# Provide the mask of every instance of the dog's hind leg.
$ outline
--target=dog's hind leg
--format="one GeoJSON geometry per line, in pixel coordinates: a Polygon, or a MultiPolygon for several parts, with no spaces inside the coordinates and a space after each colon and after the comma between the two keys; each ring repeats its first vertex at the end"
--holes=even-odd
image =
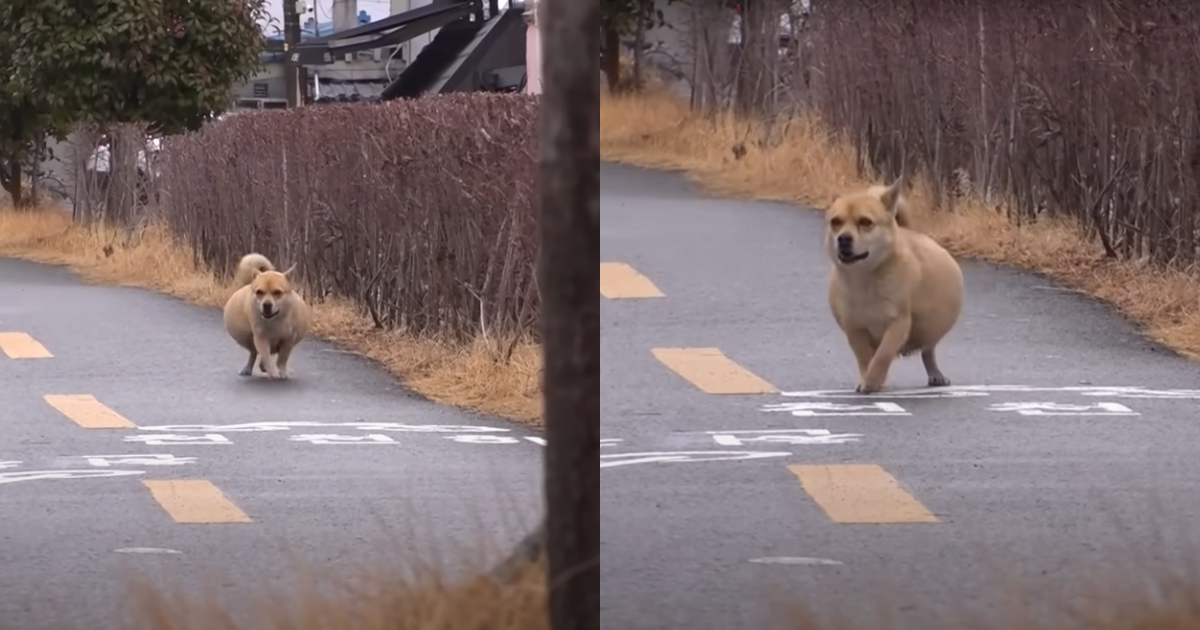
{"type": "Polygon", "coordinates": [[[937,386],[950,386],[950,381],[940,370],[936,361],[935,348],[931,347],[921,352],[921,357],[928,376],[928,385],[932,387],[937,386]]]}
{"type": "Polygon", "coordinates": [[[258,356],[256,349],[250,349],[248,361],[242,369],[237,373],[241,376],[249,376],[252,374],[254,365],[258,356]]]}

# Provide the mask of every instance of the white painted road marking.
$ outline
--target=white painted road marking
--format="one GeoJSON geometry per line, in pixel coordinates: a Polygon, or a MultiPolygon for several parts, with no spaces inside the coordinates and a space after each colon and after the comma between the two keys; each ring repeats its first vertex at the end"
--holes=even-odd
{"type": "Polygon", "coordinates": [[[1119,403],[1109,402],[1078,404],[1069,404],[1049,402],[1006,402],[989,405],[989,411],[1009,412],[1014,411],[1022,415],[1089,416],[1137,416],[1141,414],[1119,403]]]}
{"type": "Polygon", "coordinates": [[[815,566],[830,566],[843,565],[844,563],[835,560],[829,559],[810,557],[792,557],[783,556],[779,557],[767,557],[750,559],[749,562],[763,564],[802,565],[815,566]]]}
{"type": "Polygon", "coordinates": [[[776,429],[774,430],[712,431],[706,432],[711,435],[716,443],[725,446],[741,446],[748,442],[779,443],[798,445],[833,445],[859,441],[865,436],[857,433],[846,433],[834,434],[828,429],[776,429]]]}
{"type": "Polygon", "coordinates": [[[600,469],[641,463],[666,462],[732,461],[739,460],[760,459],[774,457],[785,457],[793,454],[788,452],[739,451],[680,451],[676,452],[649,452],[600,455],[600,469]]]}
{"type": "Polygon", "coordinates": [[[124,442],[139,442],[149,445],[172,445],[176,444],[185,445],[228,445],[233,443],[223,435],[218,434],[190,435],[151,434],[145,435],[129,435],[124,438],[124,442]]]}
{"type": "Polygon", "coordinates": [[[282,421],[278,422],[259,422],[222,425],[199,424],[193,425],[174,425],[140,426],[139,430],[183,433],[196,432],[206,433],[286,431],[297,428],[332,427],[357,429],[367,431],[385,431],[431,433],[470,433],[509,432],[511,429],[494,427],[463,425],[415,425],[387,422],[346,422],[340,423],[328,422],[297,421],[293,422],[282,421]]]}
{"type": "Polygon", "coordinates": [[[400,443],[390,437],[382,434],[369,434],[361,436],[352,436],[332,434],[302,434],[289,437],[289,441],[304,441],[313,444],[327,445],[334,444],[391,444],[396,445],[400,443]]]}
{"type": "Polygon", "coordinates": [[[852,404],[813,402],[788,402],[767,404],[761,407],[761,411],[772,412],[785,412],[797,417],[828,416],[870,416],[895,415],[907,416],[912,415],[898,404],[890,402],[880,402],[856,405],[852,404]]]}
{"type": "Polygon", "coordinates": [[[173,549],[152,547],[126,547],[113,550],[117,553],[142,554],[182,554],[181,551],[173,549]]]}
{"type": "Polygon", "coordinates": [[[520,442],[517,438],[506,436],[484,435],[456,435],[452,436],[442,436],[446,439],[461,443],[478,444],[515,444],[520,442]]]}
{"type": "Polygon", "coordinates": [[[78,457],[87,461],[90,465],[98,467],[108,467],[114,465],[178,465],[196,463],[197,457],[180,457],[170,454],[133,454],[131,455],[87,455],[78,457]]]}
{"type": "Polygon", "coordinates": [[[888,390],[870,394],[861,394],[849,389],[837,390],[783,391],[780,395],[791,397],[824,398],[852,398],[856,399],[885,398],[896,398],[905,399],[974,397],[987,396],[991,393],[1044,393],[1048,392],[1071,393],[1087,396],[1113,398],[1178,399],[1200,399],[1200,390],[1190,389],[1172,389],[1158,390],[1137,386],[1061,386],[1057,387],[1018,385],[971,385],[953,386],[904,389],[888,390]]]}
{"type": "Polygon", "coordinates": [[[146,471],[134,470],[85,470],[49,470],[0,473],[0,484],[34,480],[95,478],[104,477],[113,477],[135,475],[142,475],[146,471]]]}

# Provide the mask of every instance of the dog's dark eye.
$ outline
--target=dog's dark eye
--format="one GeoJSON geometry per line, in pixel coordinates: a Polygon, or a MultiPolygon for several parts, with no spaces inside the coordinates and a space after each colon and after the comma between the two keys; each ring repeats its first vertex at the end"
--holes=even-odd
{"type": "Polygon", "coordinates": [[[272,292],[272,295],[277,298],[278,298],[282,296],[282,291],[277,290],[272,292]]]}
{"type": "Polygon", "coordinates": [[[872,226],[872,222],[868,219],[862,218],[857,221],[857,225],[861,228],[868,228],[872,226]]]}
{"type": "Polygon", "coordinates": [[[261,297],[266,293],[262,290],[256,290],[255,292],[256,296],[261,297]]]}
{"type": "Polygon", "coordinates": [[[843,221],[840,219],[832,219],[830,222],[830,227],[834,229],[839,229],[843,225],[843,221]]]}

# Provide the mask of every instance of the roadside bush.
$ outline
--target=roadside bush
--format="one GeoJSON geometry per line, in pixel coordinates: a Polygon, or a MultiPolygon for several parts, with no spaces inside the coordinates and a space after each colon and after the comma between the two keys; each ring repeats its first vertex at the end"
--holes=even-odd
{"type": "Polygon", "coordinates": [[[316,298],[349,297],[380,327],[467,340],[481,333],[537,337],[539,304],[534,275],[536,254],[535,190],[538,96],[470,93],[373,104],[355,103],[234,113],[193,133],[166,139],[158,159],[158,211],[169,227],[191,245],[198,260],[219,274],[230,274],[240,255],[259,250],[282,268],[297,264],[296,275],[316,298]]]}

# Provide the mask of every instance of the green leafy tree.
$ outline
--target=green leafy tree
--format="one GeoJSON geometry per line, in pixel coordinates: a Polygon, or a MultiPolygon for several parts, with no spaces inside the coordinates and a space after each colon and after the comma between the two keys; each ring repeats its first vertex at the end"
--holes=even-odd
{"type": "MultiPolygon", "coordinates": [[[[59,134],[74,124],[149,123],[159,133],[166,134],[197,129],[207,118],[230,107],[233,84],[249,79],[261,67],[259,57],[265,42],[259,24],[265,17],[264,0],[7,0],[0,3],[0,24],[6,32],[0,43],[7,42],[9,81],[3,92],[18,105],[28,105],[41,117],[32,121],[59,134]]],[[[117,142],[113,142],[113,164],[120,163],[117,142]]],[[[4,96],[0,94],[0,114],[5,113],[4,96]]],[[[19,116],[30,110],[9,107],[19,116]]]]}
{"type": "Polygon", "coordinates": [[[34,152],[34,148],[39,138],[43,137],[50,125],[50,117],[47,112],[17,90],[14,78],[13,61],[15,57],[12,31],[0,28],[0,185],[10,196],[15,206],[22,207],[30,200],[24,192],[22,171],[34,152]]]}

